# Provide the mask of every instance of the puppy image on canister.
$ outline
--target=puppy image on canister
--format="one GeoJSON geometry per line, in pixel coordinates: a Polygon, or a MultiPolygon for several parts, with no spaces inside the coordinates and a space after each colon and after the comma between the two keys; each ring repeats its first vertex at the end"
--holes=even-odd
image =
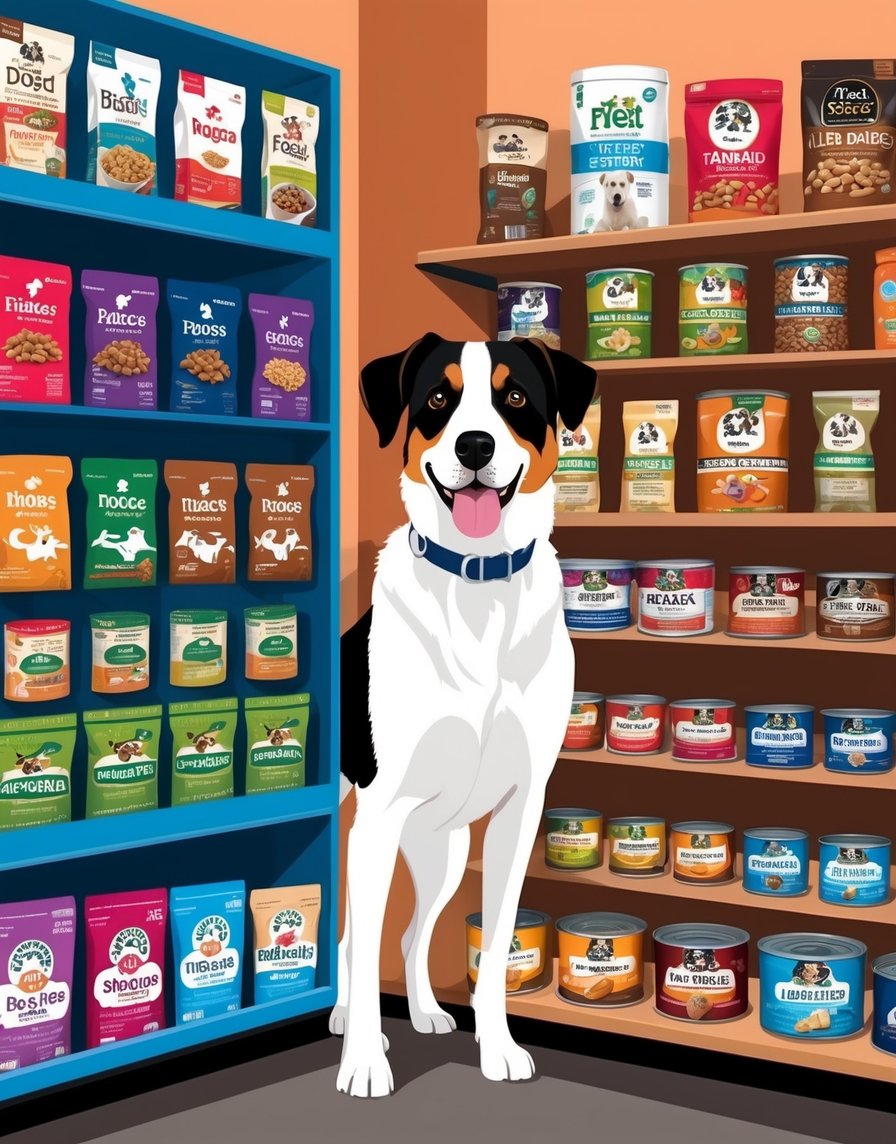
{"type": "Polygon", "coordinates": [[[663,696],[645,694],[609,696],[606,701],[606,743],[609,751],[616,754],[639,755],[657,754],[662,750],[665,738],[667,701],[663,696]]]}
{"type": "Polygon", "coordinates": [[[813,727],[814,707],[807,705],[765,704],[745,707],[746,735],[746,764],[759,767],[796,769],[811,767],[813,763],[813,727]]]}
{"type": "Polygon", "coordinates": [[[605,697],[598,693],[575,691],[573,697],[568,726],[563,742],[563,750],[599,750],[604,744],[604,717],[605,697]]]}
{"type": "Polygon", "coordinates": [[[743,833],[743,889],[749,893],[779,897],[799,896],[808,892],[809,857],[807,831],[777,827],[745,829],[743,833]]]}
{"type": "Polygon", "coordinates": [[[747,267],[739,264],[718,263],[713,265],[688,265],[680,268],[679,350],[680,356],[697,356],[721,354],[743,354],[748,352],[747,323],[747,267]]]}
{"type": "Polygon", "coordinates": [[[556,924],[559,954],[558,994],[562,999],[576,1004],[606,1008],[630,1005],[642,1000],[644,992],[643,979],[645,922],[637,917],[616,913],[583,913],[561,917],[556,924]]]}
{"type": "Polygon", "coordinates": [[[767,1032],[790,1038],[830,1040],[852,1036],[861,1032],[864,1024],[864,983],[867,948],[862,942],[834,935],[810,933],[787,933],[763,937],[758,941],[760,980],[760,1025],[767,1032]]]}
{"type": "Polygon", "coordinates": [[[515,337],[538,338],[555,350],[560,348],[560,303],[562,288],[554,284],[542,282],[512,282],[499,285],[497,291],[498,315],[498,341],[507,341],[515,337]]]}
{"type": "Polygon", "coordinates": [[[734,827],[724,823],[708,821],[691,821],[672,824],[670,846],[673,865],[673,877],[677,881],[693,885],[718,884],[734,880],[734,827]]]}
{"type": "Polygon", "coordinates": [[[868,642],[892,639],[896,633],[896,609],[894,605],[894,574],[881,572],[818,572],[817,577],[817,602],[816,633],[821,638],[854,642],[868,642]]]}
{"type": "Polygon", "coordinates": [[[819,840],[819,897],[821,901],[842,906],[866,907],[886,904],[890,895],[890,864],[891,840],[883,836],[855,834],[823,835],[819,840]]]}
{"type": "Polygon", "coordinates": [[[662,1015],[681,1020],[713,1022],[730,1020],[744,1015],[748,1010],[748,956],[750,935],[742,929],[716,924],[680,923],[660,927],[653,931],[656,981],[654,1007],[662,1015]]]}
{"type": "Polygon", "coordinates": [[[713,631],[713,612],[715,576],[715,566],[711,560],[693,560],[672,559],[637,562],[635,576],[638,587],[638,630],[649,635],[672,637],[700,635],[713,631]]]}
{"type": "Polygon", "coordinates": [[[669,706],[672,735],[672,758],[677,761],[696,762],[735,761],[738,753],[734,718],[737,704],[730,700],[707,698],[672,701],[669,706]]]}
{"type": "Polygon", "coordinates": [[[894,733],[896,729],[896,712],[879,709],[841,708],[823,710],[825,754],[824,763],[826,769],[842,773],[861,774],[881,774],[890,771],[894,765],[894,733]]]}
{"type": "MultiPolygon", "coordinates": [[[[548,930],[551,920],[549,914],[527,909],[518,909],[513,937],[508,955],[506,971],[506,990],[507,994],[532,992],[543,988],[551,982],[552,972],[552,960],[548,952],[548,930]]],[[[482,949],[482,914],[478,912],[466,916],[467,982],[471,996],[475,992],[482,949]]]]}
{"type": "Polygon", "coordinates": [[[873,987],[873,1020],[871,1032],[871,1039],[874,1047],[885,1052],[896,1055],[896,953],[889,953],[876,958],[872,965],[873,987]]]}
{"type": "Polygon", "coordinates": [[[781,639],[799,637],[805,635],[804,594],[806,571],[797,568],[768,566],[739,566],[730,568],[729,583],[729,607],[726,635],[746,638],[781,639]]]}
{"type": "Polygon", "coordinates": [[[601,560],[569,559],[559,561],[563,579],[563,598],[564,616],[568,630],[586,632],[599,631],[606,632],[623,630],[632,624],[631,596],[635,567],[633,562],[621,560],[601,560]]]}
{"type": "Polygon", "coordinates": [[[545,862],[548,867],[560,870],[578,870],[598,867],[601,863],[602,825],[602,813],[597,810],[573,807],[549,809],[545,811],[546,828],[545,839],[545,862]]]}
{"type": "Polygon", "coordinates": [[[663,874],[666,860],[666,824],[664,819],[638,816],[610,819],[607,824],[608,854],[609,869],[613,873],[625,876],[651,877],[663,874]]]}

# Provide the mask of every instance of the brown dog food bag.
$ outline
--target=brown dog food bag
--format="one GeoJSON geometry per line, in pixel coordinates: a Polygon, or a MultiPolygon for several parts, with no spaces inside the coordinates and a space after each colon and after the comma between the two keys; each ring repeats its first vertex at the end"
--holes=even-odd
{"type": "Polygon", "coordinates": [[[312,579],[311,499],[314,486],[314,467],[307,465],[285,465],[247,464],[246,481],[250,494],[250,546],[248,568],[248,580],[305,581],[312,579]]]}
{"type": "Polygon", "coordinates": [[[67,489],[72,480],[73,470],[71,459],[62,456],[13,455],[0,457],[0,592],[67,590],[71,588],[71,536],[67,497],[67,489]]]}
{"type": "Polygon", "coordinates": [[[697,507],[699,512],[786,512],[788,506],[789,449],[789,395],[781,392],[754,390],[750,391],[710,391],[697,395],[697,507]]]}
{"type": "Polygon", "coordinates": [[[235,521],[234,502],[237,486],[237,472],[234,464],[227,462],[169,460],[165,462],[164,476],[169,492],[169,583],[231,584],[235,582],[235,521]]]}
{"type": "Polygon", "coordinates": [[[476,123],[479,152],[481,217],[478,244],[486,244],[543,237],[547,167],[548,125],[544,120],[524,116],[495,114],[478,117],[476,123]]]}

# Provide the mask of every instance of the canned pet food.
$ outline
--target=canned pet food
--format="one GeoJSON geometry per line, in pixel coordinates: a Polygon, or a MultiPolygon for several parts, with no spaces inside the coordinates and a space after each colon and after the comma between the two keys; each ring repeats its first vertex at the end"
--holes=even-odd
{"type": "Polygon", "coordinates": [[[28,620],[10,622],[4,625],[4,699],[18,702],[41,702],[67,697],[70,692],[70,622],[63,620],[28,620]]]}
{"type": "Polygon", "coordinates": [[[825,835],[819,839],[819,899],[832,904],[851,906],[869,906],[882,905],[888,901],[890,888],[890,863],[891,841],[883,836],[854,834],[825,835]]]}
{"type": "Polygon", "coordinates": [[[743,354],[748,352],[747,323],[747,267],[739,264],[720,263],[712,265],[699,264],[680,267],[679,352],[681,356],[700,356],[720,354],[743,354]]]}
{"type": "Polygon", "coordinates": [[[170,684],[181,687],[205,687],[225,682],[227,674],[227,611],[190,610],[170,612],[170,684]]]}
{"type": "Polygon", "coordinates": [[[819,637],[854,642],[867,642],[891,639],[896,635],[896,611],[894,607],[894,574],[878,572],[819,572],[817,576],[817,605],[816,632],[819,637]]]}
{"type": "Polygon", "coordinates": [[[672,758],[678,761],[697,762],[732,761],[737,759],[736,733],[734,719],[736,704],[730,700],[706,698],[670,702],[670,717],[672,733],[672,758]]]}
{"type": "Polygon", "coordinates": [[[652,294],[654,274],[650,271],[626,268],[622,269],[594,271],[586,274],[586,291],[588,318],[588,358],[595,359],[651,357],[652,294]]]}
{"type": "MultiPolygon", "coordinates": [[[[538,990],[551,983],[552,971],[552,958],[548,955],[547,934],[551,918],[545,913],[527,909],[518,909],[516,917],[513,937],[507,960],[506,975],[506,993],[526,993],[538,990]]],[[[482,947],[482,913],[474,913],[466,917],[467,975],[468,988],[471,994],[475,992],[482,947]]]]}
{"type": "Polygon", "coordinates": [[[806,705],[775,704],[749,706],[745,708],[746,732],[746,763],[752,766],[795,769],[813,766],[813,725],[814,707],[806,705]]]}
{"type": "Polygon", "coordinates": [[[714,562],[707,560],[673,560],[639,562],[635,568],[635,577],[638,587],[638,630],[649,635],[675,637],[705,634],[713,630],[713,615],[715,572],[714,562]]]}
{"type": "Polygon", "coordinates": [[[752,828],[744,831],[743,864],[743,887],[748,893],[780,897],[798,896],[808,892],[809,857],[807,831],[776,827],[772,828],[752,828]]]}
{"type": "Polygon", "coordinates": [[[150,616],[139,612],[117,612],[90,616],[92,640],[92,662],[91,691],[103,694],[122,694],[146,689],[149,685],[149,656],[150,616]]]}
{"type": "Polygon", "coordinates": [[[873,993],[874,1003],[871,1036],[872,1043],[877,1049],[896,1055],[896,953],[879,956],[873,963],[873,993]]]}
{"type": "Polygon", "coordinates": [[[680,1020],[725,1021],[742,1016],[748,1010],[748,962],[749,934],[741,929],[724,925],[697,923],[680,923],[659,927],[654,932],[656,986],[654,1006],[658,1013],[680,1020]]]}
{"type": "Polygon", "coordinates": [[[563,750],[598,750],[604,745],[604,713],[605,697],[599,693],[581,692],[574,692],[569,721],[563,744],[563,750]]]}
{"type": "Polygon", "coordinates": [[[581,808],[556,808],[545,811],[546,826],[545,843],[545,862],[548,867],[561,870],[578,870],[598,867],[601,863],[601,850],[602,816],[600,811],[581,808]]]}
{"type": "Polygon", "coordinates": [[[560,348],[560,307],[561,287],[553,284],[540,282],[513,282],[499,285],[497,290],[498,312],[498,341],[505,341],[515,337],[538,338],[552,348],[560,348]]]}
{"type": "Polygon", "coordinates": [[[851,1036],[861,1031],[864,1023],[864,980],[867,949],[863,943],[851,939],[824,934],[804,933],[788,933],[763,937],[758,942],[760,969],[760,1026],[767,1031],[782,1036],[809,1039],[833,1039],[851,1036]]]}
{"type": "Polygon", "coordinates": [[[607,835],[609,846],[609,870],[616,874],[641,877],[656,876],[663,873],[666,860],[666,826],[664,818],[636,817],[610,819],[607,825],[607,835]]]}
{"type": "Polygon", "coordinates": [[[708,821],[693,821],[672,824],[670,846],[672,858],[674,879],[682,883],[701,885],[725,883],[734,880],[734,827],[724,823],[708,821]]]}
{"type": "Polygon", "coordinates": [[[615,631],[625,629],[632,624],[631,601],[631,589],[634,576],[635,565],[631,562],[619,560],[573,560],[560,560],[564,589],[564,615],[568,631],[615,631]]]}
{"type": "Polygon", "coordinates": [[[782,258],[775,261],[775,352],[817,352],[849,349],[847,316],[848,276],[849,259],[841,256],[823,254],[782,258]]]}
{"type": "Polygon", "coordinates": [[[697,512],[782,512],[787,510],[789,477],[789,395],[781,392],[758,390],[743,392],[712,390],[697,395],[697,512]]]}
{"type": "Polygon", "coordinates": [[[559,918],[556,924],[559,952],[559,971],[558,994],[563,999],[577,1004],[601,1007],[616,1007],[634,1004],[643,998],[643,948],[646,923],[638,917],[615,913],[582,913],[559,918]]]}
{"type": "Polygon", "coordinates": [[[293,605],[273,605],[247,608],[244,613],[246,641],[245,674],[247,679],[270,680],[293,678],[298,674],[297,645],[297,608],[293,605]]]}
{"type": "Polygon", "coordinates": [[[727,635],[750,638],[781,639],[799,637],[805,635],[804,591],[805,583],[805,571],[801,569],[769,566],[738,566],[730,569],[729,584],[729,603],[727,635]]]}
{"type": "Polygon", "coordinates": [[[665,736],[667,701],[663,696],[645,694],[609,696],[606,701],[606,742],[608,750],[614,753],[630,755],[646,755],[658,753],[662,750],[665,736]]]}
{"type": "Polygon", "coordinates": [[[892,770],[894,763],[893,737],[896,730],[896,712],[878,709],[823,709],[825,752],[824,764],[827,769],[843,773],[857,773],[878,774],[892,770]]]}

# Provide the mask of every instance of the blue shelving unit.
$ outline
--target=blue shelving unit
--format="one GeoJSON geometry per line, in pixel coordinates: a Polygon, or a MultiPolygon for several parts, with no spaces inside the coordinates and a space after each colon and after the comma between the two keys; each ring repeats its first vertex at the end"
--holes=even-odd
{"type": "MultiPolygon", "coordinates": [[[[119,706],[303,691],[313,695],[305,789],[280,794],[244,795],[238,772],[236,798],[174,809],[168,805],[170,741],[164,730],[160,753],[160,810],[84,821],[85,741],[80,731],[73,775],[74,822],[0,834],[0,902],[73,893],[80,906],[73,997],[73,1055],[0,1075],[0,1104],[325,1009],[335,1003],[338,829],[339,443],[339,75],[331,68],[109,0],[45,0],[37,14],[30,0],[7,0],[3,14],[72,33],[77,45],[68,85],[69,179],[59,180],[0,167],[0,253],[69,264],[74,276],[71,318],[72,406],[0,403],[0,451],[70,455],[76,474],[69,491],[74,588],[66,593],[0,594],[0,620],[62,617],[72,620],[72,696],[39,706],[0,702],[3,719],[117,705],[115,700],[90,691],[89,613],[138,609],[151,615],[150,689],[119,698],[119,706]],[[198,883],[239,877],[251,887],[320,882],[323,896],[316,989],[286,1002],[253,1005],[252,957],[246,957],[241,1011],[175,1028],[169,1009],[167,1030],[117,1044],[83,1051],[86,986],[82,906],[85,894],[198,883]],[[168,413],[169,326],[163,301],[159,321],[160,402],[156,414],[83,408],[84,310],[77,283],[84,267],[156,275],[164,292],[167,278],[228,283],[242,289],[310,299],[316,312],[311,355],[312,418],[308,423],[256,420],[249,416],[254,348],[248,313],[240,329],[238,417],[168,413]],[[86,184],[86,63],[90,38],[157,57],[163,66],[158,118],[158,198],[132,195],[86,184]],[[79,480],[80,459],[86,457],[153,457],[159,462],[160,484],[156,508],[160,546],[156,588],[85,591],[80,587],[85,553],[85,496],[79,480]],[[179,67],[246,86],[247,112],[244,131],[243,212],[218,211],[173,201],[174,160],[172,122],[179,67]],[[237,500],[237,583],[203,588],[167,584],[167,493],[160,475],[165,458],[235,461],[241,482],[237,500]],[[244,466],[252,461],[313,464],[316,480],[312,510],[314,579],[299,583],[249,583],[244,576],[250,542],[244,466]],[[260,218],[261,88],[297,95],[320,106],[317,230],[260,218]],[[220,608],[230,613],[227,683],[202,691],[168,684],[168,613],[189,606],[220,608]],[[299,679],[260,684],[244,679],[243,609],[252,604],[295,602],[299,615],[299,679]]],[[[244,756],[245,738],[241,717],[236,746],[237,772],[244,756]]],[[[165,972],[174,973],[169,947],[165,972]]]]}

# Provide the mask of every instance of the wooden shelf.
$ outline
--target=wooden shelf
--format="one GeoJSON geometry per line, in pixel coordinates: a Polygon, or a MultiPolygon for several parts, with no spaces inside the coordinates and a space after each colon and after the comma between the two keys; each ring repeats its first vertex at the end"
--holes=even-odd
{"type": "Polygon", "coordinates": [[[837,530],[861,528],[875,529],[896,527],[896,513],[879,512],[873,513],[805,513],[801,512],[779,513],[679,513],[565,512],[556,514],[554,527],[567,528],[580,527],[601,528],[639,528],[643,529],[736,527],[759,528],[826,528],[833,519],[837,530]]]}
{"type": "Polygon", "coordinates": [[[715,355],[700,357],[627,358],[588,360],[587,364],[597,370],[600,377],[608,373],[626,372],[651,373],[689,373],[706,370],[714,372],[747,372],[757,370],[811,368],[816,374],[820,366],[852,366],[864,368],[868,366],[885,366],[891,369],[896,365],[896,351],[872,350],[848,350],[819,353],[761,353],[741,355],[715,355]]]}

